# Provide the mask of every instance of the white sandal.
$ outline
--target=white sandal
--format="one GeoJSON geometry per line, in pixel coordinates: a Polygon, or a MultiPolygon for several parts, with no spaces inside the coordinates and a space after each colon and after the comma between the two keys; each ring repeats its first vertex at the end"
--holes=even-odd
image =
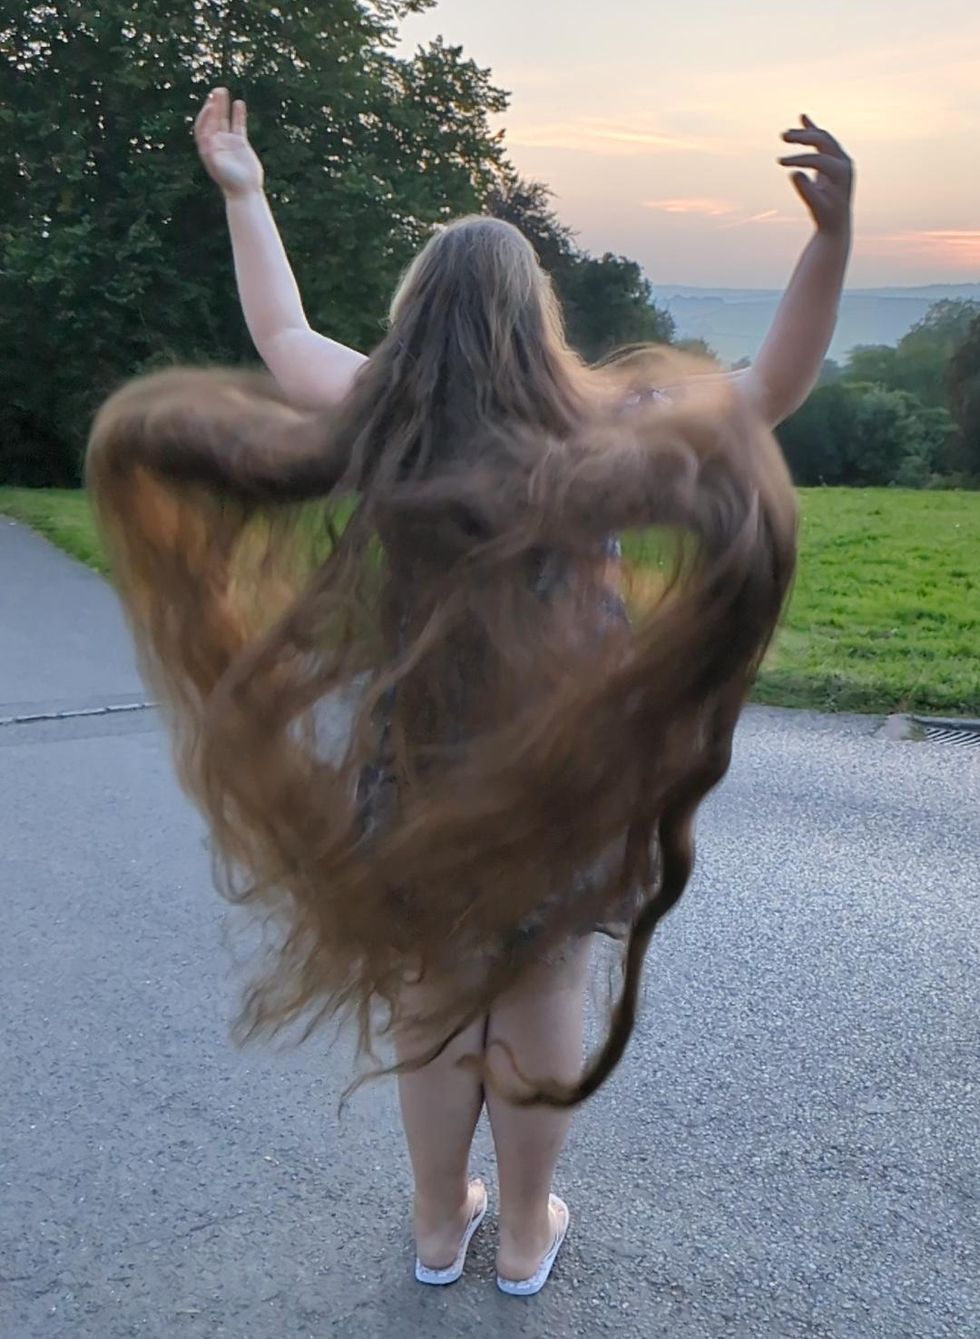
{"type": "Polygon", "coordinates": [[[570,1212],[566,1203],[556,1195],[550,1195],[550,1209],[558,1221],[553,1244],[532,1276],[520,1281],[506,1279],[497,1274],[497,1287],[506,1294],[514,1296],[532,1296],[540,1292],[548,1281],[556,1259],[567,1236],[570,1224],[570,1212]]]}
{"type": "Polygon", "coordinates": [[[488,1195],[486,1187],[481,1180],[475,1178],[469,1185],[478,1185],[482,1193],[472,1214],[463,1235],[457,1256],[451,1265],[442,1269],[433,1269],[426,1266],[416,1257],[415,1274],[416,1280],[423,1284],[434,1286],[444,1286],[457,1282],[462,1275],[468,1251],[472,1238],[484,1220],[488,1209],[488,1195]]]}

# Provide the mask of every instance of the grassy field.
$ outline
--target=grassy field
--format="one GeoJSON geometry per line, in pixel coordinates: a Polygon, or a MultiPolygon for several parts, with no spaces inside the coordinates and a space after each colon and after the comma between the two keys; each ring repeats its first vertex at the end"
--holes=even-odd
{"type": "Polygon", "coordinates": [[[86,494],[82,491],[15,489],[0,487],[0,512],[25,523],[43,534],[62,549],[98,571],[104,572],[106,567],[86,494]]]}
{"type": "MultiPolygon", "coordinates": [[[[980,716],[980,493],[828,489],[802,491],[803,525],[799,576],[787,618],[756,688],[755,698],[766,703],[838,711],[911,711],[980,716]]],[[[100,570],[104,567],[84,494],[0,489],[0,510],[31,525],[67,551],[100,570]]],[[[638,565],[645,561],[642,546],[627,542],[627,555],[638,565]]]]}
{"type": "Polygon", "coordinates": [[[844,711],[911,711],[980,716],[980,493],[833,489],[804,491],[801,553],[796,587],[782,631],[758,685],[757,698],[770,703],[844,711]]]}

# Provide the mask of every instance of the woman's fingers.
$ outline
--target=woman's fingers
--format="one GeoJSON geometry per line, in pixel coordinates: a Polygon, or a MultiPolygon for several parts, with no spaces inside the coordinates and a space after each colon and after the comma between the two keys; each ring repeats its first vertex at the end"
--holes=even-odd
{"type": "Polygon", "coordinates": [[[195,136],[199,139],[211,131],[214,111],[213,95],[209,94],[202,105],[195,119],[194,126],[195,136]]]}
{"type": "Polygon", "coordinates": [[[853,165],[847,153],[832,135],[815,124],[810,117],[802,115],[800,127],[783,133],[782,139],[795,147],[816,150],[811,153],[798,152],[778,158],[781,165],[794,170],[791,179],[795,189],[821,230],[829,231],[846,229],[853,179],[853,165]]]}
{"type": "Polygon", "coordinates": [[[818,149],[832,156],[847,160],[849,156],[834,136],[827,131],[815,125],[810,118],[803,116],[803,128],[797,128],[784,132],[782,137],[786,142],[804,145],[818,149]]]}
{"type": "Polygon", "coordinates": [[[787,130],[782,136],[783,140],[789,143],[816,148],[830,155],[843,159],[847,159],[847,154],[840,144],[829,133],[816,129],[787,130]]]}
{"type": "Polygon", "coordinates": [[[216,133],[232,133],[247,138],[247,109],[244,100],[236,100],[232,103],[228,89],[216,88],[208,96],[195,119],[194,132],[198,139],[216,133]]]}
{"type": "Polygon", "coordinates": [[[803,172],[794,172],[791,178],[792,183],[808,208],[813,212],[817,212],[822,202],[818,186],[803,172]]]}
{"type": "Polygon", "coordinates": [[[213,129],[226,131],[230,129],[230,97],[227,89],[220,87],[216,87],[209,96],[209,101],[214,124],[213,129]]]}
{"type": "Polygon", "coordinates": [[[829,180],[840,183],[846,182],[850,174],[850,162],[828,154],[819,153],[803,154],[782,157],[778,160],[781,166],[814,170],[826,176],[829,180]]]}
{"type": "Polygon", "coordinates": [[[247,139],[247,109],[244,100],[236,100],[232,104],[227,89],[218,88],[211,92],[198,113],[194,123],[194,134],[201,153],[217,148],[231,149],[235,146],[227,140],[233,136],[247,139]]]}

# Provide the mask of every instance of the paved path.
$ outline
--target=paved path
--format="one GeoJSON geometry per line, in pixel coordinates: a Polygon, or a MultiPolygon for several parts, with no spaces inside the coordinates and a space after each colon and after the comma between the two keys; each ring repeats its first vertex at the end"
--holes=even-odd
{"type": "Polygon", "coordinates": [[[117,700],[133,700],[142,693],[121,614],[102,580],[86,568],[70,560],[38,536],[0,515],[0,718],[28,712],[103,705],[117,700]]]}
{"type": "MultiPolygon", "coordinates": [[[[492,1235],[480,1240],[464,1283],[441,1293],[411,1281],[406,1172],[391,1086],[369,1087],[338,1120],[346,1051],[321,1039],[292,1054],[233,1050],[226,1040],[234,993],[225,908],[210,890],[199,824],[172,783],[165,741],[152,714],[0,727],[0,1334],[5,1339],[279,1339],[283,1337],[636,1336],[652,1339],[962,1339],[980,1332],[977,1198],[980,768],[976,751],[882,741],[872,723],[755,710],[742,727],[733,774],[705,811],[698,879],[654,946],[642,1032],[615,1081],[580,1116],[560,1174],[577,1221],[551,1287],[532,1303],[501,1298],[492,1287],[492,1235]]],[[[0,717],[10,703],[97,703],[140,694],[114,604],[105,587],[23,530],[0,523],[0,717]]],[[[480,1132],[477,1164],[491,1167],[485,1130],[480,1132]]]]}

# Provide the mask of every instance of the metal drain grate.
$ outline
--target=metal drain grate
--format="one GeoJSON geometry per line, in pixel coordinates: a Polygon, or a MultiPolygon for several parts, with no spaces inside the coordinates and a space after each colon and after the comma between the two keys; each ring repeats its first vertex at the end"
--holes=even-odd
{"type": "Polygon", "coordinates": [[[980,749],[980,723],[960,723],[955,721],[937,720],[926,718],[914,718],[915,723],[922,731],[927,741],[959,747],[974,748],[980,749]]]}

